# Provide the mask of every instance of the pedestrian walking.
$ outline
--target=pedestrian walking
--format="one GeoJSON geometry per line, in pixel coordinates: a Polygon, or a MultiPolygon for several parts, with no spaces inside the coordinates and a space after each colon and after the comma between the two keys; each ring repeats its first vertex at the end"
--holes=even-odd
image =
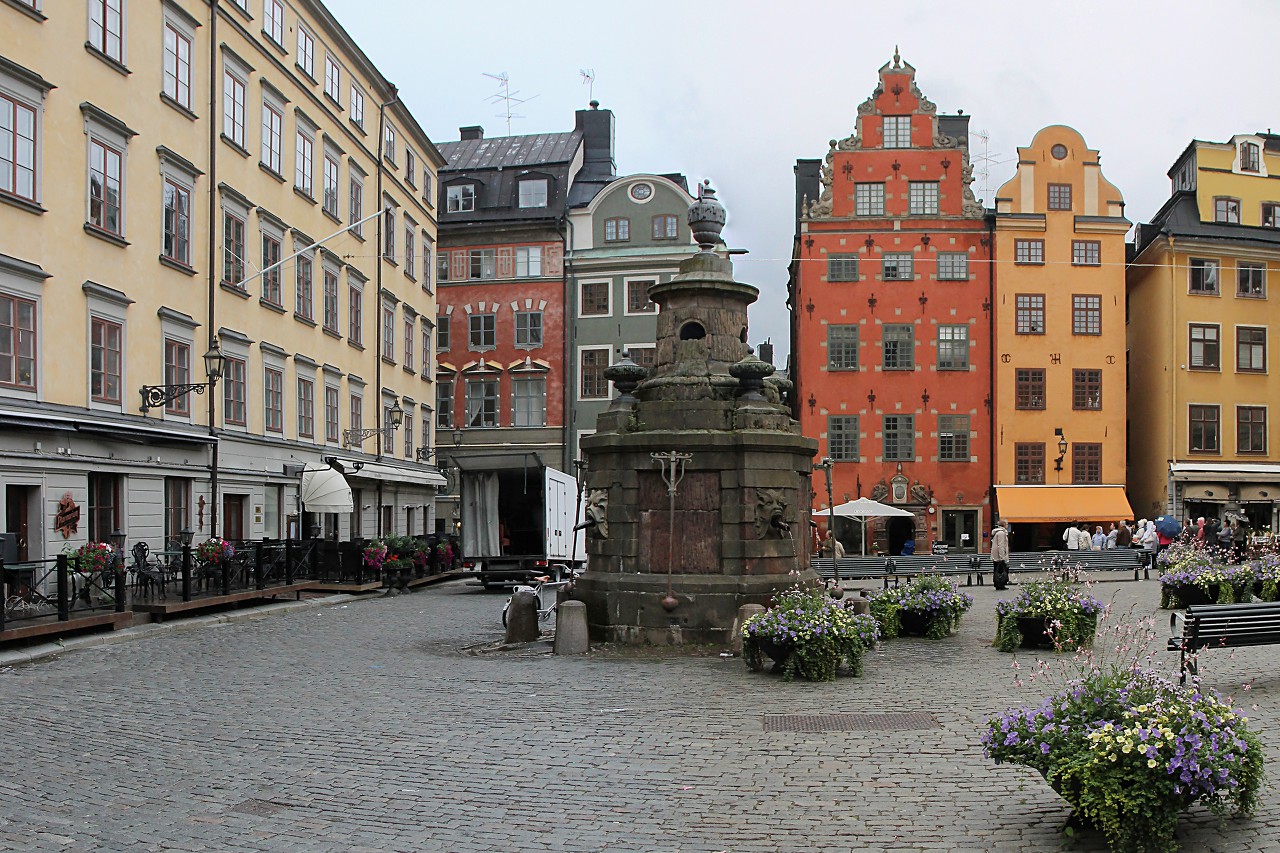
{"type": "Polygon", "coordinates": [[[991,533],[991,557],[993,565],[993,585],[996,590],[1003,590],[1007,587],[1009,580],[1009,559],[1008,526],[1007,521],[1000,519],[991,533]]]}

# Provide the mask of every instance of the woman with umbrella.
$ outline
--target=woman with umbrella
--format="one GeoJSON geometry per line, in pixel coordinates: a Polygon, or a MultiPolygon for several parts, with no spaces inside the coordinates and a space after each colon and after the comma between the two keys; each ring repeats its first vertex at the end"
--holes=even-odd
{"type": "Polygon", "coordinates": [[[1182,525],[1178,520],[1168,515],[1161,515],[1154,520],[1157,538],[1157,545],[1156,552],[1157,556],[1171,544],[1179,535],[1182,531],[1182,525]]]}

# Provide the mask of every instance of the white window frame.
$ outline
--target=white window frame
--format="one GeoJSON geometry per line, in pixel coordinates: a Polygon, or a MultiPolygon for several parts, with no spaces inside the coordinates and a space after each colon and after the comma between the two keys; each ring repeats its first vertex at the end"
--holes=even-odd
{"type": "Polygon", "coordinates": [[[353,82],[350,90],[349,117],[350,122],[363,132],[364,128],[364,110],[365,96],[363,90],[353,82]]]}
{"type": "Polygon", "coordinates": [[[247,108],[248,74],[232,62],[224,52],[223,75],[223,108],[222,135],[241,150],[245,150],[247,108]]]}
{"type": "Polygon", "coordinates": [[[655,285],[661,282],[661,278],[658,274],[643,276],[632,276],[624,278],[622,295],[623,301],[624,316],[655,316],[658,312],[657,304],[650,300],[645,304],[652,306],[652,310],[632,311],[630,296],[631,285],[635,283],[650,283],[655,285]]]}
{"type": "Polygon", "coordinates": [[[341,220],[340,197],[341,175],[341,161],[342,155],[335,149],[329,146],[326,138],[323,156],[322,179],[322,210],[336,219],[341,220]]]}
{"type": "Polygon", "coordinates": [[[349,171],[348,198],[348,214],[349,220],[352,224],[348,231],[358,237],[363,238],[364,223],[363,204],[364,189],[363,174],[350,164],[349,171]]]}
{"type": "Polygon", "coordinates": [[[583,396],[583,354],[589,351],[602,351],[606,354],[605,367],[610,366],[613,362],[613,348],[608,345],[586,345],[579,346],[574,367],[575,386],[574,391],[575,399],[579,401],[606,401],[610,399],[609,382],[605,380],[605,389],[603,394],[598,396],[583,396]]]}
{"type": "Polygon", "coordinates": [[[295,137],[295,168],[294,187],[308,197],[314,199],[314,155],[316,130],[300,119],[298,120],[295,137]]]}
{"type": "Polygon", "coordinates": [[[299,22],[297,29],[297,49],[296,64],[310,79],[315,80],[315,52],[316,40],[309,30],[299,22]]]}
{"type": "Polygon", "coordinates": [[[284,21],[284,5],[282,0],[264,0],[263,17],[264,21],[263,30],[277,46],[283,47],[284,21]]]}
{"type": "Polygon", "coordinates": [[[386,122],[384,129],[383,147],[382,151],[383,157],[394,169],[396,166],[396,156],[397,134],[394,126],[390,122],[386,122]]]}
{"type": "Polygon", "coordinates": [[[128,0],[90,0],[88,11],[88,26],[87,45],[95,52],[123,66],[127,64],[128,24],[128,0]],[[109,29],[112,22],[106,15],[114,10],[119,32],[114,34],[114,41],[109,29]],[[115,10],[108,9],[111,5],[115,6],[115,10]]]}
{"type": "Polygon", "coordinates": [[[548,178],[542,177],[520,179],[518,189],[518,207],[522,209],[528,209],[547,208],[549,201],[550,183],[548,178]],[[541,193],[535,191],[540,185],[541,193]]]}
{"type": "Polygon", "coordinates": [[[169,13],[166,8],[162,34],[162,92],[166,98],[186,110],[191,111],[191,94],[192,76],[191,69],[194,40],[194,33],[191,28],[169,13]],[[185,44],[185,60],[182,52],[185,44]],[[173,43],[171,48],[170,41],[171,34],[173,43]]]}
{"type": "Polygon", "coordinates": [[[476,208],[476,200],[475,185],[471,183],[462,183],[446,187],[446,212],[474,212],[476,208]]]}
{"type": "Polygon", "coordinates": [[[325,63],[324,93],[341,107],[340,97],[341,85],[341,67],[330,52],[326,52],[325,63]]]}
{"type": "Polygon", "coordinates": [[[117,154],[119,158],[118,227],[115,231],[102,226],[92,226],[100,232],[112,235],[122,239],[126,237],[128,220],[127,207],[128,189],[127,168],[129,141],[135,133],[118,120],[95,108],[91,108],[86,104],[81,107],[86,137],[85,223],[91,223],[91,183],[93,168],[93,151],[95,146],[100,146],[117,154]]]}
{"type": "Polygon", "coordinates": [[[543,246],[523,246],[515,248],[515,277],[520,278],[542,276],[543,246]]]}
{"type": "Polygon", "coordinates": [[[275,175],[282,176],[282,154],[284,115],[285,109],[283,103],[264,87],[262,97],[262,141],[261,150],[262,164],[275,175]]]}
{"type": "Polygon", "coordinates": [[[577,297],[578,318],[605,318],[613,316],[614,287],[612,279],[583,279],[579,281],[577,297]],[[584,293],[586,285],[605,284],[608,295],[608,307],[604,313],[598,313],[586,314],[583,309],[584,305],[584,293]]]}

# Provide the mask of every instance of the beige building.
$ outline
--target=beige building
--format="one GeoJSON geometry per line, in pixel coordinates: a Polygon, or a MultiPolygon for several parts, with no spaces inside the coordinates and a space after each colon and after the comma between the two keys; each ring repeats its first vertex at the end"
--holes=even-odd
{"type": "Polygon", "coordinates": [[[119,529],[156,549],[188,526],[199,541],[214,533],[237,539],[306,534],[314,522],[332,536],[421,533],[434,529],[434,493],[444,479],[420,450],[432,446],[435,174],[444,161],[387,81],[318,0],[7,0],[0,7],[0,273],[0,502],[4,529],[16,535],[18,558],[39,559],[119,529]],[[298,504],[300,469],[333,459],[344,467],[353,490],[355,512],[309,518],[298,504]],[[206,382],[204,356],[216,343],[226,362],[216,386],[144,406],[143,387],[206,382]],[[55,528],[55,517],[69,502],[82,510],[75,530],[55,528]],[[389,429],[393,411],[404,413],[400,428],[389,429]]]}
{"type": "Polygon", "coordinates": [[[1131,223],[1125,218],[1123,195],[1102,173],[1099,155],[1074,128],[1055,124],[1038,131],[1029,146],[1018,148],[1017,174],[1000,188],[996,199],[994,300],[995,468],[1000,517],[1015,523],[1015,550],[1059,545],[1062,524],[1075,521],[1116,522],[1133,517],[1126,499],[1125,277],[1126,235],[1131,223]]]}
{"type": "Polygon", "coordinates": [[[1272,291],[1272,273],[1280,271],[1280,136],[1242,133],[1223,143],[1192,140],[1169,172],[1173,193],[1149,223],[1138,226],[1127,276],[1130,425],[1129,484],[1135,512],[1146,516],[1168,512],[1180,518],[1222,517],[1230,511],[1247,517],[1254,531],[1274,530],[1280,518],[1280,454],[1272,437],[1272,410],[1280,399],[1280,388],[1271,373],[1276,359],[1268,340],[1280,332],[1280,301],[1272,291]]]}

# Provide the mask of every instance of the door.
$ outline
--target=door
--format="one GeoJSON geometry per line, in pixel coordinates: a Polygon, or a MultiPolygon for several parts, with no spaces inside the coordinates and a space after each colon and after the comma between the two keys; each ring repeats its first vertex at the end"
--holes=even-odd
{"type": "Polygon", "coordinates": [[[546,468],[545,475],[546,553],[550,559],[569,559],[572,539],[575,535],[573,517],[576,495],[576,479],[554,468],[546,468]]]}
{"type": "Polygon", "coordinates": [[[223,499],[222,530],[222,538],[236,542],[243,541],[244,537],[243,515],[244,509],[244,496],[227,494],[223,499]]]}
{"type": "Polygon", "coordinates": [[[36,487],[7,485],[5,489],[6,510],[5,531],[16,535],[16,561],[23,562],[31,559],[28,540],[29,532],[29,496],[36,487]]]}
{"type": "Polygon", "coordinates": [[[978,532],[978,510],[942,510],[942,542],[948,545],[950,552],[976,552],[980,539],[978,532]]]}

